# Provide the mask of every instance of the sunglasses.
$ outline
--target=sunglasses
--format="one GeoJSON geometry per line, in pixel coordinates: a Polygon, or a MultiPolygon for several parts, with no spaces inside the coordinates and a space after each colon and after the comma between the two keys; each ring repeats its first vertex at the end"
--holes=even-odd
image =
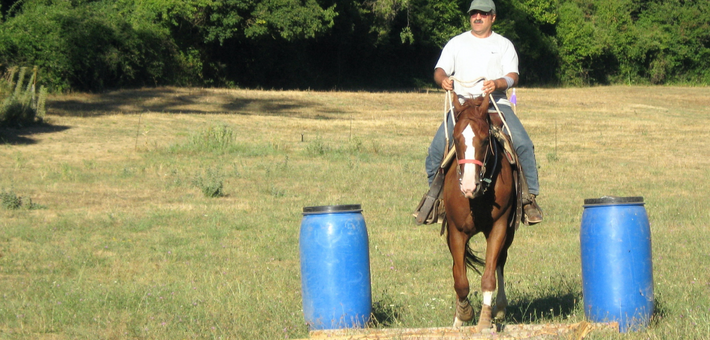
{"type": "Polygon", "coordinates": [[[471,11],[470,14],[472,16],[480,15],[482,17],[486,17],[492,14],[490,13],[492,12],[485,12],[478,10],[473,10],[475,11],[471,11]]]}

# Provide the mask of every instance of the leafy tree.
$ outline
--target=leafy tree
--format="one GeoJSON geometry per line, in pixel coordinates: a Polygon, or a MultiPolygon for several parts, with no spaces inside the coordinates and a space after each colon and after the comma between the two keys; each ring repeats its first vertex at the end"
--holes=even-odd
{"type": "Polygon", "coordinates": [[[557,75],[556,71],[558,67],[557,50],[557,43],[555,37],[555,26],[558,22],[557,0],[528,0],[524,1],[508,0],[500,0],[496,2],[498,11],[496,22],[494,26],[494,30],[511,40],[515,46],[519,56],[520,82],[526,86],[541,84],[557,83],[557,75]]]}
{"type": "Polygon", "coordinates": [[[556,27],[556,36],[559,42],[559,55],[560,63],[559,76],[563,83],[578,85],[590,83],[596,80],[590,77],[598,67],[603,67],[600,63],[607,51],[605,41],[592,20],[594,5],[590,2],[578,2],[571,1],[561,4],[559,11],[559,21],[556,27]]]}
{"type": "Polygon", "coordinates": [[[6,44],[0,59],[0,63],[7,65],[38,65],[44,74],[43,79],[57,90],[72,88],[84,90],[98,90],[110,87],[141,85],[152,79],[162,79],[171,73],[166,66],[176,61],[170,61],[173,48],[168,35],[158,27],[147,23],[141,28],[134,28],[110,2],[89,2],[75,6],[69,2],[35,1],[26,1],[22,7],[21,13],[7,19],[0,34],[1,38],[6,44]]]}
{"type": "Polygon", "coordinates": [[[653,83],[680,82],[702,83],[706,84],[710,83],[710,3],[702,0],[670,0],[649,2],[640,14],[637,24],[639,34],[638,41],[637,54],[644,57],[638,59],[641,64],[640,73],[645,76],[653,83]]]}
{"type": "MultiPolygon", "coordinates": [[[[432,69],[444,44],[452,37],[470,29],[466,13],[471,0],[21,0],[0,0],[0,67],[39,65],[44,81],[55,89],[101,90],[106,88],[163,84],[236,86],[278,88],[356,88],[385,89],[430,85],[432,69]]],[[[497,0],[498,15],[494,30],[512,40],[520,56],[521,85],[566,83],[572,85],[618,83],[710,83],[710,2],[701,0],[497,0]]]]}
{"type": "Polygon", "coordinates": [[[575,84],[600,83],[627,83],[650,82],[656,84],[674,82],[708,83],[710,58],[710,5],[707,1],[657,0],[569,0],[560,5],[556,37],[559,42],[560,76],[564,83],[575,84]]]}
{"type": "Polygon", "coordinates": [[[185,32],[198,36],[204,42],[217,41],[221,43],[230,38],[247,38],[252,39],[262,37],[282,38],[288,41],[313,37],[328,30],[332,25],[336,14],[334,6],[324,9],[314,0],[223,0],[219,1],[211,0],[119,0],[121,7],[130,8],[142,13],[152,13],[155,20],[162,22],[176,31],[185,32]]]}

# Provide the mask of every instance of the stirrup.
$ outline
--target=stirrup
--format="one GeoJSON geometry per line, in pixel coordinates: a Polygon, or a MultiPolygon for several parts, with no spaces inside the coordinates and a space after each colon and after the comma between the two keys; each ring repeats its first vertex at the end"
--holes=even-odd
{"type": "Polygon", "coordinates": [[[444,178],[445,177],[442,171],[437,171],[428,192],[423,196],[414,213],[415,218],[418,225],[440,223],[440,216],[443,211],[443,202],[440,198],[443,186],[444,178]]]}
{"type": "Polygon", "coordinates": [[[542,222],[543,218],[543,211],[536,202],[535,195],[530,194],[523,199],[524,223],[529,226],[542,222]]]}

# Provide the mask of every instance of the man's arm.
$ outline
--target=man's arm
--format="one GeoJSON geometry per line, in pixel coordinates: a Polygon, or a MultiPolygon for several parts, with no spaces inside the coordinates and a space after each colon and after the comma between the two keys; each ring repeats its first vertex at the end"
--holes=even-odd
{"type": "MultiPolygon", "coordinates": [[[[508,84],[505,78],[499,78],[494,80],[488,80],[483,83],[483,89],[486,94],[487,95],[497,90],[505,91],[509,88],[508,84]]],[[[509,87],[513,87],[517,85],[519,77],[517,73],[512,72],[505,75],[505,77],[509,77],[509,78],[513,79],[513,84],[509,87]]]]}
{"type": "Polygon", "coordinates": [[[434,80],[437,85],[438,85],[443,89],[449,91],[453,90],[453,82],[442,68],[436,68],[434,74],[434,80]]]}

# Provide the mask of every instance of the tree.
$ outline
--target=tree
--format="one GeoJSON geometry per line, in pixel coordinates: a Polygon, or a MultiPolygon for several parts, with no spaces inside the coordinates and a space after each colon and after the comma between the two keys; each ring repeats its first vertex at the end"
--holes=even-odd
{"type": "Polygon", "coordinates": [[[311,38],[328,30],[332,25],[336,14],[334,6],[324,9],[314,0],[171,0],[119,0],[122,7],[142,13],[153,13],[155,19],[178,31],[196,34],[205,42],[217,41],[221,43],[230,38],[246,38],[253,39],[263,37],[281,38],[289,41],[306,38],[311,38]]]}
{"type": "Polygon", "coordinates": [[[638,28],[638,45],[635,52],[638,57],[640,73],[654,83],[681,82],[710,84],[710,3],[702,0],[670,0],[668,1],[653,1],[648,3],[641,13],[636,24],[638,28]]]}
{"type": "Polygon", "coordinates": [[[596,27],[594,17],[594,4],[588,0],[564,2],[559,9],[559,21],[556,27],[556,34],[559,44],[559,54],[560,64],[559,75],[562,82],[566,84],[580,85],[606,81],[604,72],[597,72],[605,68],[605,58],[608,53],[606,39],[596,27]]]}

